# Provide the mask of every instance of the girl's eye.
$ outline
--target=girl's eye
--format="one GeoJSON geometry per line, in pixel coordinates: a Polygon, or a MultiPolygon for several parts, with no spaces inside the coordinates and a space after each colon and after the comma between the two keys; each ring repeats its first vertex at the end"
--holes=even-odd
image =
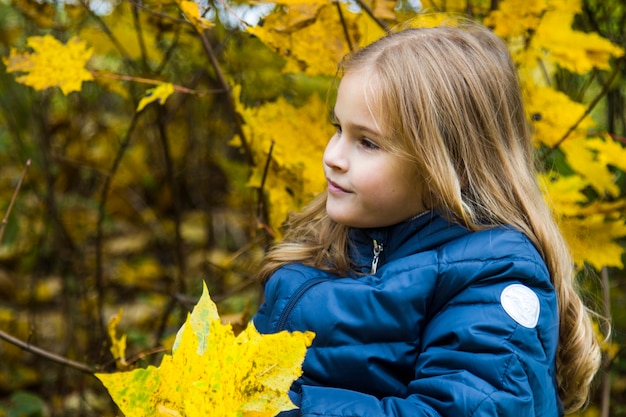
{"type": "Polygon", "coordinates": [[[366,138],[362,138],[360,142],[362,147],[368,150],[376,150],[380,149],[380,146],[371,140],[366,138]]]}

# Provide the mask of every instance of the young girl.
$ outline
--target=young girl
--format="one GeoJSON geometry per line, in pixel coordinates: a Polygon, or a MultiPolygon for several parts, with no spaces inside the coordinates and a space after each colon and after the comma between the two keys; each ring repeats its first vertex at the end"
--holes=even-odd
{"type": "Polygon", "coordinates": [[[287,414],[307,416],[559,416],[585,405],[591,381],[599,366],[600,354],[587,311],[573,288],[573,262],[535,180],[531,138],[514,66],[505,45],[485,27],[465,26],[411,29],[392,34],[353,54],[341,63],[341,80],[334,109],[337,130],[324,151],[323,166],[328,185],[327,191],[289,221],[286,237],[270,251],[259,274],[265,283],[265,301],[253,321],[261,333],[311,330],[317,334],[303,364],[303,374],[289,393],[300,409],[287,414]]]}

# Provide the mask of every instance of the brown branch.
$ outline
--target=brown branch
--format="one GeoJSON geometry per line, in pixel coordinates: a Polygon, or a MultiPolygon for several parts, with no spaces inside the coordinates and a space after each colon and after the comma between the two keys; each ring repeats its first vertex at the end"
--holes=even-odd
{"type": "Polygon", "coordinates": [[[130,69],[139,70],[120,41],[116,37],[111,30],[100,16],[92,10],[87,0],[79,0],[84,10],[93,18],[113,44],[120,53],[123,60],[130,69]]]}
{"type": "Polygon", "coordinates": [[[232,114],[235,125],[235,132],[240,138],[244,153],[248,163],[251,167],[255,165],[253,155],[241,123],[236,112],[235,103],[232,96],[230,87],[224,75],[216,55],[206,35],[206,32],[200,32],[196,30],[196,32],[200,38],[204,49],[215,71],[219,84],[223,87],[227,106],[231,114],[232,114]]]}
{"type": "Polygon", "coordinates": [[[112,164],[109,172],[105,179],[101,192],[96,226],[95,249],[96,255],[95,278],[98,297],[97,298],[98,330],[100,334],[105,334],[106,327],[104,321],[104,289],[103,266],[103,248],[104,232],[103,227],[106,211],[106,205],[113,179],[120,165],[124,155],[131,142],[133,132],[137,124],[139,114],[134,112],[128,129],[112,164]]]}
{"type": "Polygon", "coordinates": [[[354,46],[351,39],[345,18],[341,9],[341,5],[340,2],[336,1],[335,3],[339,17],[343,30],[345,39],[346,39],[350,52],[354,50],[354,46]]]}
{"type": "Polygon", "coordinates": [[[261,182],[260,186],[258,190],[258,196],[257,217],[260,218],[265,217],[263,216],[264,210],[264,193],[265,185],[269,172],[270,165],[272,157],[273,149],[275,144],[275,140],[272,140],[264,168],[261,182]]]}
{"type": "Polygon", "coordinates": [[[24,350],[52,361],[58,364],[63,365],[88,374],[94,374],[97,370],[97,369],[82,363],[71,360],[33,345],[23,341],[8,334],[1,330],[0,331],[0,338],[24,350]]]}
{"type": "Polygon", "coordinates": [[[20,190],[25,178],[28,169],[31,163],[31,159],[28,159],[25,165],[20,178],[16,187],[13,193],[11,200],[1,224],[0,225],[0,243],[2,243],[6,227],[8,223],[8,219],[9,217],[20,190]]]}

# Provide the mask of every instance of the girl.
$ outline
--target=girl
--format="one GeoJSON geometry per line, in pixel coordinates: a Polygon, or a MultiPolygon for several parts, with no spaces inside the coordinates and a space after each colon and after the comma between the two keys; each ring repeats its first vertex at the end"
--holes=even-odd
{"type": "Polygon", "coordinates": [[[303,374],[289,392],[299,409],[288,414],[307,416],[559,416],[584,406],[591,381],[600,364],[600,351],[592,331],[589,315],[573,287],[573,262],[535,180],[531,139],[514,66],[505,45],[486,28],[470,26],[411,29],[392,34],[351,55],[340,66],[342,76],[334,109],[337,130],[325,149],[323,164],[328,190],[288,222],[286,238],[269,252],[259,275],[265,283],[265,300],[253,322],[264,333],[311,330],[317,334],[303,364],[303,374]]]}

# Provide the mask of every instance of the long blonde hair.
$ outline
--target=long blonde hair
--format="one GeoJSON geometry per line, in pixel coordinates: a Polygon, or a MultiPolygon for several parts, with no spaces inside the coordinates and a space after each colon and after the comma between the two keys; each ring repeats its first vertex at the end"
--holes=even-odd
{"type": "MultiPolygon", "coordinates": [[[[375,87],[370,105],[388,143],[384,145],[415,163],[427,190],[425,201],[431,209],[471,230],[477,230],[498,225],[511,225],[527,235],[541,253],[549,269],[559,302],[560,340],[557,356],[557,379],[560,397],[566,412],[578,410],[587,402],[591,381],[599,368],[601,353],[593,331],[589,312],[576,292],[574,265],[566,244],[536,182],[531,134],[523,104],[516,69],[503,42],[483,26],[465,24],[460,27],[441,26],[434,28],[408,29],[390,35],[347,57],[339,66],[344,73],[366,69],[375,87]]],[[[348,272],[351,266],[347,253],[347,228],[332,221],[325,212],[326,194],[322,194],[301,212],[289,217],[285,238],[268,253],[259,274],[261,280],[267,280],[275,270],[286,263],[299,262],[341,274],[348,272]]]]}

